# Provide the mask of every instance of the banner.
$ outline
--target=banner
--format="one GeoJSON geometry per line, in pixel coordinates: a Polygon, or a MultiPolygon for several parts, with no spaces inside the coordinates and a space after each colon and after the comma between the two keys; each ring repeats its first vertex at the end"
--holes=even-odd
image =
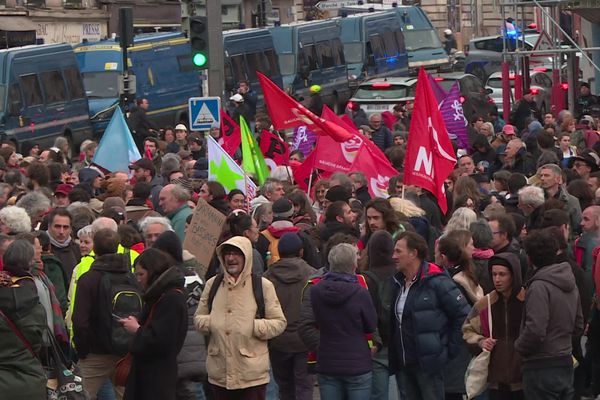
{"type": "Polygon", "coordinates": [[[447,205],[444,187],[444,182],[454,168],[456,161],[454,150],[450,140],[441,114],[438,108],[438,104],[430,85],[425,69],[421,68],[419,73],[415,99],[415,104],[410,126],[406,151],[403,184],[408,185],[416,185],[429,191],[438,199],[438,204],[443,213],[447,213],[447,205]]]}
{"type": "Polygon", "coordinates": [[[221,124],[222,146],[229,155],[233,157],[239,148],[241,144],[241,137],[240,128],[238,124],[229,116],[225,110],[221,109],[220,111],[221,115],[221,124]]]}
{"type": "Polygon", "coordinates": [[[268,158],[277,166],[282,165],[288,165],[290,151],[288,145],[278,135],[264,129],[261,134],[260,143],[260,149],[266,160],[269,165],[268,158]]]}
{"type": "Polygon", "coordinates": [[[441,105],[440,110],[451,139],[457,139],[458,147],[462,149],[468,149],[469,147],[467,126],[468,124],[464,116],[464,112],[460,99],[461,95],[458,80],[456,80],[452,86],[447,96],[441,105]]]}
{"type": "Polygon", "coordinates": [[[291,146],[292,150],[300,150],[305,157],[309,155],[312,151],[315,143],[317,139],[317,135],[313,132],[309,130],[306,126],[299,126],[301,127],[294,128],[293,141],[291,146]]]}
{"type": "Polygon", "coordinates": [[[208,180],[220,182],[228,192],[234,189],[242,190],[246,196],[248,202],[256,196],[256,186],[251,179],[246,176],[243,170],[210,135],[207,138],[207,143],[209,167],[208,171],[209,173],[208,180]]]}
{"type": "Polygon", "coordinates": [[[211,206],[203,199],[199,199],[194,211],[192,219],[186,233],[183,248],[194,255],[202,268],[208,268],[226,219],[226,216],[211,206]]]}

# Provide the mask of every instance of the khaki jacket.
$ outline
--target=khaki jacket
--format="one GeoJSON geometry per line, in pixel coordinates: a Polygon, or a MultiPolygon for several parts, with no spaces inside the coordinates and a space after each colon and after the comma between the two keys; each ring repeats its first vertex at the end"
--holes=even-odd
{"type": "Polygon", "coordinates": [[[229,239],[216,249],[219,260],[223,266],[222,250],[224,245],[231,245],[240,248],[245,256],[245,265],[237,281],[224,269],[224,279],[213,300],[212,313],[208,313],[208,296],[215,278],[209,279],[202,294],[199,305],[194,317],[194,323],[199,333],[211,335],[208,344],[207,367],[208,379],[210,383],[230,390],[240,389],[269,383],[269,364],[268,341],[284,332],[287,323],[272,283],[263,277],[262,282],[265,304],[265,319],[255,319],[257,308],[252,288],[252,245],[248,239],[240,236],[229,239]]]}

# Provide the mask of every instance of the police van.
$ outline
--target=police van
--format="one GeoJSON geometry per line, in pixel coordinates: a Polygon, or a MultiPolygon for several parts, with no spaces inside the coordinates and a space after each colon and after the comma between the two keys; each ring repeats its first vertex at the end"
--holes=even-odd
{"type": "Polygon", "coordinates": [[[58,136],[63,136],[69,141],[71,149],[78,148],[82,141],[92,136],[92,129],[89,119],[88,104],[79,69],[71,46],[64,44],[53,44],[49,45],[36,45],[0,50],[0,137],[4,140],[11,140],[19,149],[22,141],[32,141],[43,147],[50,147],[58,136]]]}
{"type": "MultiPolygon", "coordinates": [[[[128,49],[128,59],[129,69],[136,76],[136,98],[146,98],[150,104],[147,114],[150,120],[159,126],[175,125],[179,123],[188,123],[188,98],[202,95],[200,71],[193,66],[191,59],[191,48],[188,39],[180,32],[135,35],[134,46],[128,49]]],[[[95,134],[103,132],[119,102],[118,80],[123,72],[123,59],[119,43],[113,39],[90,43],[85,43],[75,46],[74,50],[81,69],[86,93],[89,100],[90,115],[95,134]]]]}

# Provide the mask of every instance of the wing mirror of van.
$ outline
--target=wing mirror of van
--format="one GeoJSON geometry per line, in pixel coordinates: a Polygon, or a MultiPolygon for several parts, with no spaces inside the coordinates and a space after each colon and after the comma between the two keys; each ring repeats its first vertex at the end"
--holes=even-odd
{"type": "Polygon", "coordinates": [[[485,89],[485,92],[489,95],[493,93],[494,92],[493,89],[489,88],[485,89]]]}

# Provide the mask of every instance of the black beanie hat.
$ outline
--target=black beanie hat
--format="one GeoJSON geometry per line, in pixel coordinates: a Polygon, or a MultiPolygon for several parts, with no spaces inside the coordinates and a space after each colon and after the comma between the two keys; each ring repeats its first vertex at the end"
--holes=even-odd
{"type": "Polygon", "coordinates": [[[292,202],[288,198],[283,197],[275,201],[272,206],[273,216],[274,219],[287,219],[292,217],[294,211],[292,202]]]}
{"type": "Polygon", "coordinates": [[[490,274],[491,276],[491,272],[492,266],[497,265],[503,266],[507,268],[508,268],[511,273],[511,275],[514,274],[513,267],[510,263],[509,261],[502,257],[493,256],[489,259],[488,264],[490,270],[490,274]]]}
{"type": "Polygon", "coordinates": [[[348,203],[352,195],[349,191],[340,185],[336,185],[329,188],[326,193],[325,198],[331,202],[339,201],[343,201],[348,203]]]}
{"type": "Polygon", "coordinates": [[[298,256],[300,251],[303,247],[303,243],[299,236],[295,233],[286,233],[279,238],[278,249],[279,255],[282,257],[298,256]]]}
{"type": "Polygon", "coordinates": [[[183,251],[182,244],[179,238],[174,231],[165,231],[160,235],[154,243],[152,247],[163,251],[167,253],[173,257],[177,263],[183,263],[183,251]]]}

